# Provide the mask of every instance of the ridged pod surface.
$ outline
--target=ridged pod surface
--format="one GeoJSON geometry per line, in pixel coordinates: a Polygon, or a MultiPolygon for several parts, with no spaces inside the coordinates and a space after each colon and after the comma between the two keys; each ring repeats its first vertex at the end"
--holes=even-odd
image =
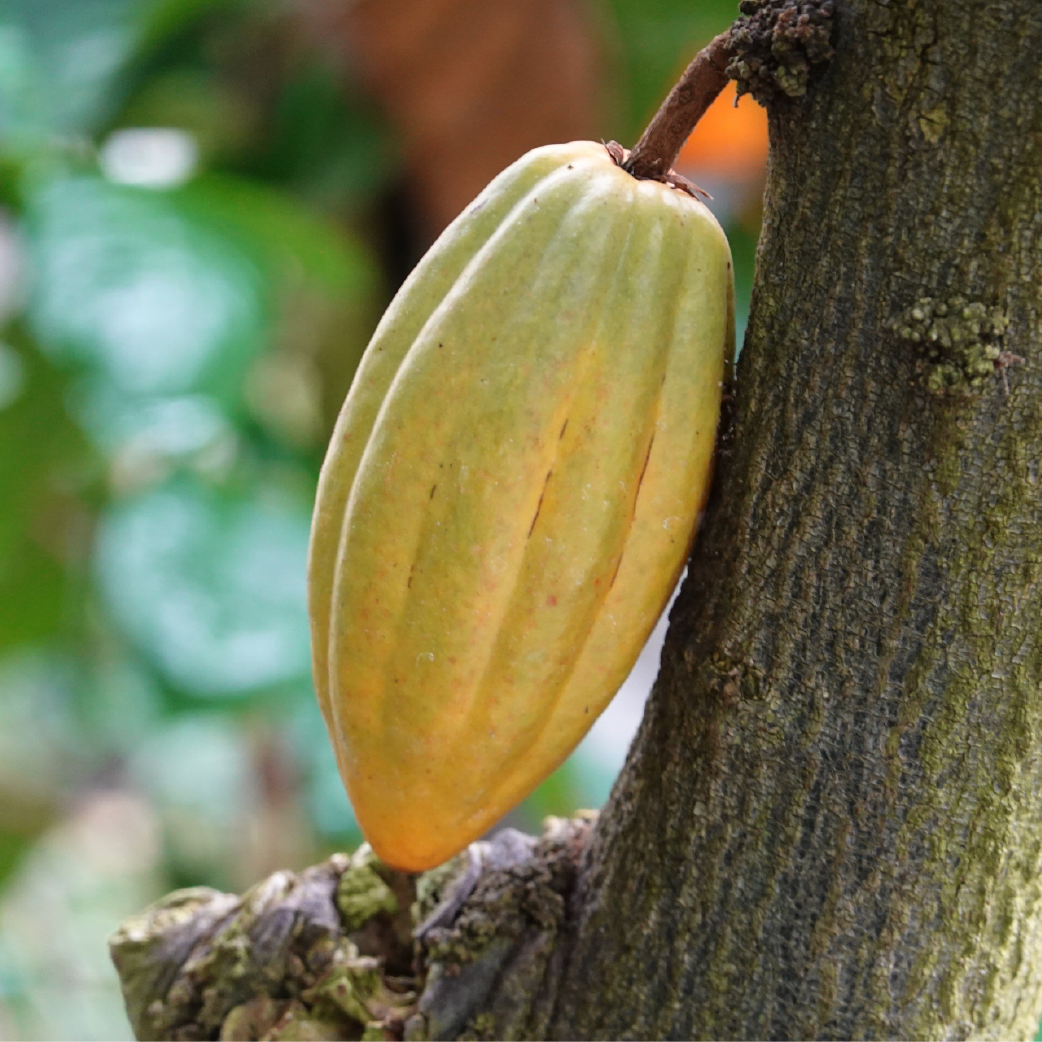
{"type": "Polygon", "coordinates": [[[715,219],[699,201],[665,184],[632,179],[597,143],[577,142],[533,150],[497,177],[440,237],[393,300],[368,347],[336,426],[320,479],[308,565],[315,688],[362,831],[382,860],[412,872],[435,866],[478,837],[565,759],[623,683],[684,567],[708,489],[723,379],[734,350],[733,287],[729,247],[715,219]]]}

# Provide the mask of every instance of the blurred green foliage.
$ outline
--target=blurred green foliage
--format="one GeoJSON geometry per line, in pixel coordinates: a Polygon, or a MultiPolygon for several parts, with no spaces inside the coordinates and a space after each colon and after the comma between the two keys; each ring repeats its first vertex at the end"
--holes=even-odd
{"type": "MultiPolygon", "coordinates": [[[[377,316],[392,288],[377,216],[400,176],[394,136],[365,98],[307,49],[273,47],[284,10],[269,0],[5,0],[0,8],[0,970],[0,1038],[114,1038],[128,1031],[103,942],[118,920],[177,884],[241,888],[280,864],[297,867],[359,839],[311,690],[303,569],[311,504],[325,437],[377,316]]],[[[613,134],[629,142],[696,47],[731,20],[731,0],[610,0],[603,9],[622,75],[613,134]]],[[[614,771],[579,755],[552,777],[517,815],[519,824],[603,802],[614,771]]],[[[746,231],[736,261],[742,295],[751,279],[753,236],[746,231]]]]}

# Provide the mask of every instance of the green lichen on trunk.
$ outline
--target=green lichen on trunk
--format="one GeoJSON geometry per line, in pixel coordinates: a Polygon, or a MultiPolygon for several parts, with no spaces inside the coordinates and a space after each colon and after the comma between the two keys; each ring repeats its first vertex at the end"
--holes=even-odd
{"type": "Polygon", "coordinates": [[[382,866],[365,845],[351,859],[339,854],[301,873],[276,872],[239,897],[203,888],[175,891],[122,924],[110,939],[111,954],[120,978],[129,1018],[137,1039],[255,1039],[275,1041],[401,1037],[416,1012],[416,980],[411,977],[413,949],[408,905],[415,896],[411,878],[382,866]]]}
{"type": "Polygon", "coordinates": [[[1042,7],[1034,0],[971,4],[955,0],[837,0],[833,63],[802,100],[773,104],[771,168],[750,327],[739,369],[736,429],[671,627],[660,677],[637,742],[595,837],[576,899],[568,965],[555,989],[554,1037],[840,1037],[1033,1038],[1042,1010],[1042,631],[1042,526],[1039,522],[1042,415],[1042,7]],[[900,335],[910,311],[922,299],[981,301],[1003,317],[1002,347],[1026,361],[1006,373],[982,347],[935,360],[900,335]],[[942,363],[962,371],[942,395],[929,367],[942,363]]]}

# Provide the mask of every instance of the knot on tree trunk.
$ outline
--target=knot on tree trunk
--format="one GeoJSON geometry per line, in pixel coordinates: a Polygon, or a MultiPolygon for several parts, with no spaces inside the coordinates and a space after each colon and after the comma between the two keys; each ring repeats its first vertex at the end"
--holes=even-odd
{"type": "Polygon", "coordinates": [[[109,942],[133,1030],[138,1039],[396,1039],[538,1036],[549,1020],[550,965],[564,957],[557,942],[594,816],[585,814],[572,820],[548,818],[541,840],[506,828],[488,842],[477,842],[447,864],[418,876],[394,871],[377,860],[366,845],[350,857],[340,854],[301,873],[278,871],[239,897],[202,887],[173,892],[121,925],[109,942]]]}
{"type": "Polygon", "coordinates": [[[761,104],[766,106],[780,97],[798,97],[805,93],[812,65],[826,63],[834,53],[830,41],[832,29],[833,0],[741,0],[739,6],[742,16],[734,24],[728,37],[733,56],[727,65],[726,76],[737,81],[737,94],[750,93],[761,104]]]}

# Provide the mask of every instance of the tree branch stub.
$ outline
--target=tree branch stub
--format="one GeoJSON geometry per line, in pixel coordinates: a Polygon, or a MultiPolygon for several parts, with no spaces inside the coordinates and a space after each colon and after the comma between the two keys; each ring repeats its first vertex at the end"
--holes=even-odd
{"type": "Polygon", "coordinates": [[[541,840],[505,828],[490,840],[475,843],[446,865],[417,876],[389,870],[364,846],[351,857],[340,854],[301,873],[277,872],[238,897],[202,887],[173,892],[121,925],[109,942],[131,1024],[138,1039],[262,1039],[271,1042],[293,1038],[364,1039],[437,1039],[464,1036],[516,1037],[545,1030],[550,1009],[531,1011],[517,996],[538,991],[550,962],[594,816],[588,813],[569,820],[548,817],[541,840]]]}

